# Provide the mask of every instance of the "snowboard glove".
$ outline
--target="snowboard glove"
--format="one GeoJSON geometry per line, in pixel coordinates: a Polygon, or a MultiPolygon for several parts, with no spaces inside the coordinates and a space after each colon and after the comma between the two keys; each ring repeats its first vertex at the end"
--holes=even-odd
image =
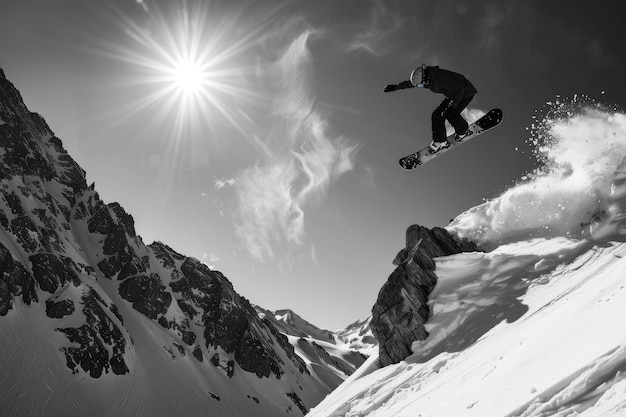
{"type": "Polygon", "coordinates": [[[397,85],[394,84],[390,84],[385,86],[383,91],[386,92],[392,92],[397,90],[397,85]]]}

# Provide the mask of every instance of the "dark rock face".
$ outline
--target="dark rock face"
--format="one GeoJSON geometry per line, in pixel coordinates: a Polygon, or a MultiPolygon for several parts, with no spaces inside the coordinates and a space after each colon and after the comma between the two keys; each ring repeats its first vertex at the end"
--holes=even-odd
{"type": "Polygon", "coordinates": [[[105,312],[109,309],[104,300],[91,288],[81,299],[82,311],[86,318],[86,323],[78,327],[61,328],[57,329],[66,335],[72,345],[61,349],[65,354],[68,366],[75,374],[79,367],[93,378],[97,378],[110,369],[117,375],[123,375],[129,372],[124,357],[126,346],[126,339],[118,326],[105,312]]]}
{"type": "Polygon", "coordinates": [[[285,395],[292,400],[292,401],[298,408],[302,413],[305,416],[308,412],[304,404],[298,395],[294,392],[290,392],[285,395]]]}
{"type": "Polygon", "coordinates": [[[75,307],[72,301],[67,299],[56,302],[51,300],[46,300],[46,315],[51,318],[62,318],[68,315],[70,315],[75,311],[75,307]]]}
{"type": "Polygon", "coordinates": [[[86,206],[82,215],[88,218],[88,229],[91,233],[103,235],[102,246],[102,253],[107,256],[96,265],[108,279],[118,275],[118,280],[122,280],[130,276],[147,271],[146,261],[137,255],[137,249],[144,245],[139,242],[135,232],[132,216],[128,215],[118,203],[112,203],[108,205],[98,204],[94,207],[94,214],[90,216],[90,211],[86,206]]]}
{"type": "Polygon", "coordinates": [[[22,264],[14,260],[6,247],[0,243],[0,316],[4,316],[13,308],[13,297],[20,297],[25,304],[29,305],[33,302],[39,302],[35,288],[35,281],[22,264]]]}
{"type": "Polygon", "coordinates": [[[41,289],[52,294],[61,286],[68,282],[74,281],[75,285],[78,281],[77,277],[72,266],[73,262],[68,258],[56,256],[52,254],[36,254],[28,257],[32,264],[32,269],[34,277],[41,289]]]}
{"type": "Polygon", "coordinates": [[[172,299],[171,295],[162,284],[157,274],[152,274],[148,276],[141,275],[127,279],[120,284],[119,291],[121,296],[128,301],[132,303],[133,308],[150,318],[154,320],[161,314],[165,313],[170,304],[172,299]]]}
{"type": "MultiPolygon", "coordinates": [[[[192,258],[185,258],[162,243],[154,243],[149,247],[155,252],[163,267],[171,271],[172,279],[169,285],[179,306],[191,322],[201,324],[204,329],[204,342],[207,349],[222,348],[226,353],[233,354],[236,361],[242,369],[254,373],[259,377],[268,377],[273,373],[279,379],[282,375],[282,361],[276,350],[275,340],[302,374],[306,369],[306,365],[295,353],[287,338],[275,329],[272,325],[260,320],[251,304],[235,292],[230,282],[219,272],[210,270],[207,266],[192,258]]],[[[181,330],[188,327],[188,321],[184,323],[168,323],[168,327],[177,325],[181,330]]],[[[212,363],[220,363],[219,353],[212,359],[212,363]]]]}
{"type": "Polygon", "coordinates": [[[428,296],[436,284],[435,265],[433,258],[458,253],[478,250],[473,243],[459,240],[441,228],[428,229],[414,224],[406,230],[406,247],[399,252],[393,262],[397,267],[380,290],[376,304],[372,308],[371,330],[379,343],[379,362],[384,366],[402,361],[411,354],[411,345],[414,340],[426,340],[428,334],[424,326],[429,316],[428,296]]]}

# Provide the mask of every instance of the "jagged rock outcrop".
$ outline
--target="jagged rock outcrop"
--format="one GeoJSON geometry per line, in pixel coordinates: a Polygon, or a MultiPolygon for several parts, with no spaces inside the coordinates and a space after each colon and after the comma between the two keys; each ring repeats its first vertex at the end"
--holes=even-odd
{"type": "Polygon", "coordinates": [[[379,359],[382,366],[400,362],[411,354],[411,345],[414,340],[426,340],[428,334],[424,326],[429,316],[428,296],[436,284],[435,265],[433,258],[457,253],[478,250],[472,242],[460,240],[441,228],[428,229],[414,224],[406,230],[406,247],[399,252],[393,262],[397,267],[380,290],[376,304],[372,308],[371,329],[379,344],[379,359]]]}

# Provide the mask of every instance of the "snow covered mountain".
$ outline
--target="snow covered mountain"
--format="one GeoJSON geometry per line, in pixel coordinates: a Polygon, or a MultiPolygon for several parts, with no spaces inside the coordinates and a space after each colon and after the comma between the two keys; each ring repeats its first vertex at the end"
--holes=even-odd
{"type": "Polygon", "coordinates": [[[371,316],[365,319],[358,320],[344,328],[335,332],[336,339],[353,350],[359,351],[369,357],[378,348],[378,342],[373,335],[371,328],[371,316]]]}
{"type": "Polygon", "coordinates": [[[321,329],[305,320],[293,311],[288,309],[278,310],[274,312],[255,306],[256,311],[262,319],[271,323],[282,333],[288,336],[290,342],[294,347],[297,355],[304,360],[311,374],[328,388],[329,392],[337,387],[363,364],[373,351],[367,351],[364,355],[358,348],[340,341],[335,333],[330,331],[321,329]]]}
{"type": "Polygon", "coordinates": [[[321,341],[325,341],[335,343],[335,336],[333,332],[321,329],[305,320],[293,311],[289,309],[278,310],[273,312],[258,306],[254,306],[261,318],[265,318],[273,323],[276,328],[280,329],[283,333],[295,336],[306,337],[310,337],[321,341]]]}
{"type": "Polygon", "coordinates": [[[275,416],[304,414],[366,360],[362,355],[344,348],[297,336],[288,336],[271,320],[261,318],[246,299],[237,294],[227,278],[197,260],[181,255],[160,241],[147,246],[135,232],[133,219],[118,203],[105,204],[92,185],[88,187],[83,170],[68,154],[42,118],[26,109],[20,94],[0,72],[0,415],[101,416],[275,416]]]}
{"type": "Polygon", "coordinates": [[[335,331],[323,330],[305,320],[297,314],[291,310],[287,309],[278,310],[273,312],[255,306],[261,318],[265,318],[272,322],[281,332],[293,336],[299,336],[342,346],[346,349],[353,351],[359,352],[369,357],[377,347],[378,343],[372,333],[370,325],[371,321],[371,316],[365,319],[359,320],[347,326],[346,328],[335,331]]]}
{"type": "MultiPolygon", "coordinates": [[[[458,216],[446,229],[459,237],[469,238],[483,250],[434,257],[432,265],[437,281],[428,297],[428,311],[424,336],[412,343],[407,358],[383,368],[376,354],[311,412],[308,416],[352,416],[437,417],[460,416],[501,417],[560,416],[617,417],[626,415],[626,334],[622,320],[626,315],[626,115],[618,110],[576,98],[568,102],[552,104],[545,118],[537,121],[530,140],[543,166],[497,197],[458,216]]],[[[421,274],[416,261],[411,259],[397,266],[421,274]]],[[[408,244],[403,253],[420,253],[421,239],[408,244]]]]}

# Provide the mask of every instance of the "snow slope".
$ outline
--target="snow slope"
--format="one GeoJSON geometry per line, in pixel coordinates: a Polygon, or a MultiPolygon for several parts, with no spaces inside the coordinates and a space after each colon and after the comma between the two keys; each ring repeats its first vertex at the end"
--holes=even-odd
{"type": "Polygon", "coordinates": [[[588,102],[575,100],[551,105],[547,116],[534,125],[531,140],[543,165],[497,198],[464,212],[447,227],[450,231],[475,240],[490,250],[485,253],[466,253],[436,259],[437,285],[430,296],[431,316],[427,324],[430,335],[426,341],[413,343],[413,354],[403,362],[380,369],[374,356],[311,412],[310,416],[416,416],[431,417],[464,416],[626,416],[626,335],[621,320],[626,314],[626,240],[624,217],[626,213],[626,115],[588,102]]]}

